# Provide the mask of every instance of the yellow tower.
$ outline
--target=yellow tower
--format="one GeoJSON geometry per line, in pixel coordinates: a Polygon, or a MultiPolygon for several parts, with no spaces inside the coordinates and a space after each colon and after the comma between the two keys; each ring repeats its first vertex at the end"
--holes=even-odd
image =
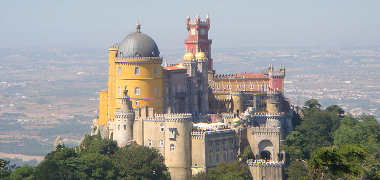
{"type": "Polygon", "coordinates": [[[128,90],[128,95],[132,102],[132,107],[135,108],[146,106],[154,108],[157,113],[163,113],[163,89],[162,60],[158,47],[152,38],[145,34],[141,33],[140,29],[140,25],[137,25],[137,31],[126,36],[118,46],[113,46],[109,48],[109,69],[108,86],[107,90],[102,91],[98,94],[100,96],[98,121],[99,125],[106,125],[109,120],[114,120],[114,114],[116,110],[120,108],[122,94],[125,89],[128,90]]]}

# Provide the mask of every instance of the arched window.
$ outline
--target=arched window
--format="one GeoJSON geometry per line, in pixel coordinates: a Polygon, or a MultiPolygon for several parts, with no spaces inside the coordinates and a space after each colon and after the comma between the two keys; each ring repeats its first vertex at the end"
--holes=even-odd
{"type": "Polygon", "coordinates": [[[138,96],[140,95],[140,89],[141,88],[137,87],[135,89],[135,95],[138,96]]]}
{"type": "Polygon", "coordinates": [[[124,129],[125,131],[127,126],[125,125],[124,125],[124,129]]]}
{"type": "Polygon", "coordinates": [[[170,145],[170,150],[172,153],[175,149],[175,146],[172,142],[170,145]]]}
{"type": "Polygon", "coordinates": [[[122,69],[119,65],[118,70],[118,74],[121,74],[122,73],[122,69]]]}
{"type": "Polygon", "coordinates": [[[137,65],[137,67],[135,67],[135,74],[138,75],[140,74],[140,69],[137,65]]]}
{"type": "Polygon", "coordinates": [[[154,74],[157,75],[158,73],[158,68],[156,66],[154,69],[154,74]]]}

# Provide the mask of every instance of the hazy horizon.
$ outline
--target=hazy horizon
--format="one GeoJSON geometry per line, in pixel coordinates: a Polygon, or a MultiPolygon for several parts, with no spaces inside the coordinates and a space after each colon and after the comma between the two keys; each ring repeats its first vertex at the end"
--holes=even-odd
{"type": "Polygon", "coordinates": [[[129,33],[135,31],[135,25],[138,20],[142,25],[142,31],[154,38],[160,49],[179,49],[184,47],[183,42],[186,37],[185,20],[186,16],[193,17],[198,14],[203,18],[209,13],[211,21],[210,37],[213,41],[213,48],[267,47],[335,47],[380,46],[380,22],[378,18],[380,14],[380,1],[371,0],[365,1],[348,0],[344,1],[306,1],[302,0],[288,1],[215,1],[203,1],[199,0],[189,1],[123,1],[119,0],[109,1],[91,1],[57,0],[45,1],[41,0],[27,1],[4,1],[0,7],[0,34],[1,48],[46,47],[71,48],[105,48],[121,40],[129,33]]]}

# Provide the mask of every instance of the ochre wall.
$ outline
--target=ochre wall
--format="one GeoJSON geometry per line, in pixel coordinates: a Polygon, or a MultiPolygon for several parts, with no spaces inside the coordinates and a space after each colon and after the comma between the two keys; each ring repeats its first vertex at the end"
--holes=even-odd
{"type": "Polygon", "coordinates": [[[264,87],[269,87],[269,80],[267,79],[230,79],[232,80],[226,79],[214,79],[214,83],[212,83],[212,87],[214,91],[263,91],[267,88],[264,87]],[[251,88],[251,83],[253,86],[253,88],[251,88]],[[230,89],[229,87],[228,85],[230,85],[230,89]]]}
{"type": "Polygon", "coordinates": [[[132,107],[135,108],[146,106],[154,108],[156,113],[163,113],[163,98],[164,94],[163,89],[163,79],[161,63],[162,63],[162,58],[146,58],[142,57],[130,58],[117,58],[116,56],[118,49],[117,47],[111,47],[109,50],[109,64],[108,87],[107,91],[101,92],[100,95],[98,125],[105,124],[110,120],[114,120],[114,114],[117,109],[120,108],[120,102],[118,98],[120,98],[125,87],[126,87],[132,103],[132,107]],[[140,95],[135,95],[135,88],[140,87],[140,95]],[[140,71],[138,74],[135,74],[135,67],[139,67],[140,71]]]}
{"type": "Polygon", "coordinates": [[[99,121],[98,120],[99,125],[106,125],[107,123],[107,97],[108,93],[107,90],[104,90],[99,92],[99,111],[98,115],[99,115],[98,119],[99,121]]]}
{"type": "MultiPolygon", "coordinates": [[[[162,113],[163,105],[163,89],[162,68],[160,64],[131,64],[119,63],[115,66],[117,73],[115,86],[116,92],[116,98],[120,98],[123,90],[126,86],[129,95],[131,99],[133,108],[137,108],[141,107],[146,106],[154,108],[156,113],[162,113]],[[140,69],[140,72],[137,76],[134,72],[137,65],[140,69]],[[135,90],[136,86],[140,88],[140,95],[136,95],[135,90]],[[157,70],[157,74],[154,73],[154,68],[158,69],[157,70]],[[140,104],[136,105],[136,100],[138,100],[140,104]],[[157,94],[155,94],[155,87],[157,90],[157,94]],[[121,72],[119,74],[119,68],[121,68],[121,72]]],[[[119,108],[119,104],[117,104],[115,108],[119,108]]]]}

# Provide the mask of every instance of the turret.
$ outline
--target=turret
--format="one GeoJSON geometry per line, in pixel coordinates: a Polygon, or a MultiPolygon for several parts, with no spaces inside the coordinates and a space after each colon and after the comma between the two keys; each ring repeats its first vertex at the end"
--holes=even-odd
{"type": "Polygon", "coordinates": [[[208,61],[208,71],[213,71],[211,53],[211,48],[212,40],[209,39],[208,34],[210,27],[210,19],[207,15],[205,20],[203,20],[197,15],[193,21],[188,16],[186,19],[186,26],[188,33],[188,39],[185,40],[186,50],[186,52],[190,52],[194,54],[195,56],[198,51],[204,52],[207,57],[208,61]]]}
{"type": "Polygon", "coordinates": [[[278,91],[283,93],[284,85],[285,72],[285,68],[282,64],[281,67],[279,70],[275,70],[273,66],[270,64],[266,72],[269,77],[269,90],[274,91],[278,91]]]}
{"type": "Polygon", "coordinates": [[[269,91],[266,103],[267,104],[266,107],[266,111],[269,113],[279,113],[280,111],[280,93],[276,92],[272,92],[274,91],[270,92],[269,91]]]}
{"type": "Polygon", "coordinates": [[[201,114],[207,114],[209,109],[208,94],[208,61],[207,57],[205,53],[200,51],[195,55],[197,63],[197,67],[199,78],[198,77],[199,95],[199,110],[201,114]]]}
{"type": "Polygon", "coordinates": [[[122,147],[126,145],[132,140],[133,140],[133,127],[135,116],[134,110],[132,109],[132,105],[129,96],[127,95],[128,91],[125,89],[123,93],[123,95],[120,99],[121,103],[121,105],[120,109],[115,112],[115,120],[110,122],[110,139],[116,140],[118,144],[121,148],[122,147]]]}
{"type": "Polygon", "coordinates": [[[169,170],[172,179],[183,180],[190,179],[191,175],[192,150],[191,141],[192,122],[192,118],[191,114],[164,114],[166,130],[165,135],[165,163],[169,170]]]}

